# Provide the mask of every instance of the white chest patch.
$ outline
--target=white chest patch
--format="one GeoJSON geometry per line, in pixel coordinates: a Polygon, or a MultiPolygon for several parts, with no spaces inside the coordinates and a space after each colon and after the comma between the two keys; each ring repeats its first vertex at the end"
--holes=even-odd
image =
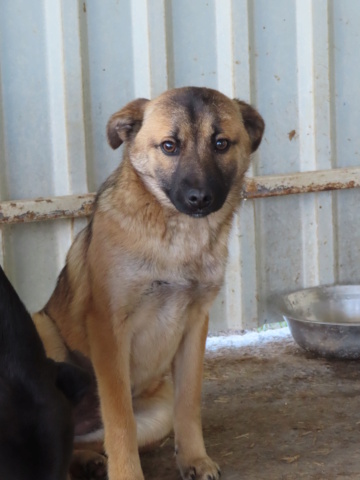
{"type": "Polygon", "coordinates": [[[145,292],[139,305],[131,317],[133,335],[131,349],[131,381],[134,396],[138,395],[154,380],[169,371],[170,367],[187,327],[188,317],[188,312],[194,303],[202,297],[206,301],[207,297],[209,303],[216,294],[216,291],[210,292],[190,284],[178,285],[173,285],[165,281],[154,281],[145,292]]]}

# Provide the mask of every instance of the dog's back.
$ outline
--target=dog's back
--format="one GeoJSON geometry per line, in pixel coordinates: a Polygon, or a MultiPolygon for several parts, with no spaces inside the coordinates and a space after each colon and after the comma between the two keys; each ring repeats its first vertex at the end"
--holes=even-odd
{"type": "Polygon", "coordinates": [[[44,348],[28,312],[0,266],[0,478],[6,480],[65,480],[72,452],[73,430],[71,404],[76,402],[81,396],[87,384],[87,377],[82,371],[67,364],[57,364],[46,357],[44,348]]]}

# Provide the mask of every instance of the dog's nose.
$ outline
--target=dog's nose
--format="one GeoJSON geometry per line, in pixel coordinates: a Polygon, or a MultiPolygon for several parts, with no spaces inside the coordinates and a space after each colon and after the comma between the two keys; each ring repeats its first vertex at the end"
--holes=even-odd
{"type": "Polygon", "coordinates": [[[195,210],[200,210],[206,208],[208,208],[212,203],[213,199],[211,194],[205,190],[203,189],[202,189],[193,188],[188,190],[187,195],[186,194],[188,204],[195,210]]]}

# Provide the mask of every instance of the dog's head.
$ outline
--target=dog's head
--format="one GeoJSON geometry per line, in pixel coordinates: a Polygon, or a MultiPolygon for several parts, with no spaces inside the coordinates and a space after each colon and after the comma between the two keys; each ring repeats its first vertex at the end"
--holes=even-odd
{"type": "Polygon", "coordinates": [[[203,217],[220,209],[232,190],[239,187],[241,178],[249,166],[250,155],[259,147],[264,129],[264,120],[254,108],[242,101],[232,100],[215,90],[205,88],[188,87],[169,90],[154,100],[138,99],[130,103],[110,118],[107,127],[108,140],[112,148],[117,149],[124,141],[127,145],[130,161],[145,183],[160,201],[175,206],[177,210],[193,217],[203,217]]]}
{"type": "Polygon", "coordinates": [[[87,373],[81,369],[66,363],[56,363],[46,357],[42,343],[29,314],[0,266],[0,478],[8,480],[66,480],[72,452],[74,427],[72,407],[81,399],[86,390],[90,379],[87,373]]]}

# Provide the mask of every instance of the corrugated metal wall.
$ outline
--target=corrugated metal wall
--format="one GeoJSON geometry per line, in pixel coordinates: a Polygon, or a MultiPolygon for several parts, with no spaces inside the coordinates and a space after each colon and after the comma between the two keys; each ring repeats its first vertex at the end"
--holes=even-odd
{"type": "MultiPolygon", "coordinates": [[[[208,86],[253,103],[264,116],[267,126],[264,142],[254,158],[249,176],[319,170],[360,165],[359,113],[360,109],[360,2],[352,0],[176,0],[0,0],[0,57],[1,61],[0,124],[0,201],[83,193],[95,190],[119,162],[119,153],[110,151],[105,138],[105,126],[109,116],[126,102],[136,97],[153,97],[168,88],[186,85],[208,86]]],[[[247,328],[278,319],[268,311],[267,299],[274,293],[322,283],[343,282],[360,282],[360,190],[355,189],[333,193],[307,194],[245,201],[236,219],[230,244],[230,258],[224,289],[212,312],[212,329],[247,328]]],[[[50,294],[74,235],[87,221],[83,219],[1,226],[0,260],[29,308],[34,310],[42,306],[50,294]]]]}

